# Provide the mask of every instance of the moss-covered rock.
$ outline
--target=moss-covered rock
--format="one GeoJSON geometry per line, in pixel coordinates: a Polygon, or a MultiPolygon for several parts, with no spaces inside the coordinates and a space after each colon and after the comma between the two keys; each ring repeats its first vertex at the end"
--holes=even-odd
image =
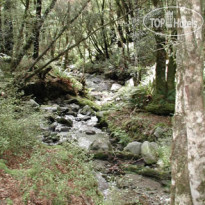
{"type": "Polygon", "coordinates": [[[71,100],[76,103],[80,105],[85,106],[87,105],[91,107],[93,110],[98,111],[102,108],[94,102],[88,99],[89,98],[85,98],[78,96],[77,97],[73,97],[70,99],[68,100],[71,100]]]}

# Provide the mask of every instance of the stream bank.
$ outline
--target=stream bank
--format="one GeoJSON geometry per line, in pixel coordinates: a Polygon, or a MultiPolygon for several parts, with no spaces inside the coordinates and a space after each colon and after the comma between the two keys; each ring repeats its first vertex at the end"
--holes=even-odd
{"type": "MultiPolygon", "coordinates": [[[[123,147],[120,143],[115,141],[107,128],[106,124],[102,125],[100,122],[102,117],[102,113],[97,111],[94,107],[84,104],[79,99],[68,96],[64,96],[55,100],[51,100],[41,105],[38,104],[31,100],[30,103],[33,103],[33,106],[43,111],[47,120],[47,123],[40,125],[43,131],[41,135],[37,138],[44,143],[52,146],[67,143],[74,144],[86,150],[92,155],[94,155],[93,162],[93,166],[100,191],[104,196],[104,203],[107,204],[120,205],[131,204],[156,205],[160,204],[164,205],[169,204],[169,190],[167,186],[169,183],[170,178],[169,174],[163,173],[160,175],[157,171],[156,165],[147,163],[142,159],[140,153],[136,157],[133,153],[123,151],[123,147]],[[146,170],[143,171],[144,166],[146,170]]],[[[117,91],[123,87],[119,84],[112,80],[105,79],[104,76],[88,75],[87,73],[86,78],[87,87],[90,91],[90,95],[95,99],[95,103],[101,106],[111,102],[115,102],[117,91]]]]}

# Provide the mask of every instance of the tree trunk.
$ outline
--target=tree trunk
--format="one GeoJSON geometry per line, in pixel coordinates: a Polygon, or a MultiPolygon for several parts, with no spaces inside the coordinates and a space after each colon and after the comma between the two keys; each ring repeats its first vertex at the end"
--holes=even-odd
{"type": "Polygon", "coordinates": [[[157,48],[156,55],[157,60],[156,61],[156,85],[155,89],[156,95],[160,95],[165,96],[166,94],[166,81],[165,77],[166,67],[166,51],[164,47],[165,45],[165,38],[162,36],[160,36],[156,35],[157,48]]]}
{"type": "Polygon", "coordinates": [[[176,56],[173,50],[173,46],[172,45],[170,50],[171,52],[171,56],[169,57],[169,61],[167,75],[167,92],[170,93],[174,91],[175,89],[175,82],[176,66],[176,61],[175,63],[176,56]]]}
{"type": "Polygon", "coordinates": [[[34,46],[33,59],[37,59],[39,55],[39,41],[40,33],[40,29],[38,25],[41,18],[42,2],[42,0],[37,0],[36,5],[36,24],[34,30],[34,46]]]}
{"type": "MultiPolygon", "coordinates": [[[[171,205],[181,204],[182,205],[205,205],[205,119],[204,112],[203,89],[203,55],[202,28],[194,32],[196,33],[188,34],[194,30],[190,27],[186,27],[178,30],[178,35],[179,47],[177,55],[177,89],[175,123],[173,147],[172,170],[173,177],[172,182],[172,198],[171,205]],[[183,36],[179,34],[187,34],[183,36]],[[182,135],[181,130],[184,130],[182,135]]],[[[199,13],[201,13],[200,4],[200,0],[178,0],[178,6],[190,5],[189,9],[193,9],[199,13]]],[[[188,21],[192,19],[199,21],[201,20],[194,14],[187,14],[185,11],[181,10],[179,16],[188,21]]]]}
{"type": "Polygon", "coordinates": [[[3,34],[4,40],[4,53],[8,55],[12,56],[14,43],[13,34],[13,28],[12,15],[11,17],[12,11],[12,2],[11,0],[7,0],[6,2],[5,0],[4,7],[4,12],[5,16],[4,25],[4,36],[3,34]]]}
{"type": "MultiPolygon", "coordinates": [[[[68,52],[69,51],[65,52],[63,65],[63,69],[66,70],[68,65],[68,52]]],[[[69,42],[68,33],[66,36],[66,46],[69,42]]]]}
{"type": "Polygon", "coordinates": [[[2,16],[1,11],[2,5],[1,4],[2,4],[0,0],[0,54],[1,53],[3,53],[3,41],[2,28],[2,16]]]}

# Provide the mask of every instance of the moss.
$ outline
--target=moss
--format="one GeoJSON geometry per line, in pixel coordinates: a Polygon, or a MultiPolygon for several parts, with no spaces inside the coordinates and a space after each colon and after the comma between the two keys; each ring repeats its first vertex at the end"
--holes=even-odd
{"type": "Polygon", "coordinates": [[[156,114],[161,115],[169,115],[174,114],[175,106],[174,104],[170,103],[160,104],[152,103],[148,105],[145,108],[146,111],[156,114]]]}
{"type": "Polygon", "coordinates": [[[150,168],[141,166],[131,165],[128,165],[123,167],[123,169],[126,171],[133,172],[144,176],[153,178],[159,180],[159,181],[164,180],[171,180],[171,174],[170,172],[160,171],[162,170],[157,170],[150,168]]]}
{"type": "Polygon", "coordinates": [[[93,110],[98,111],[102,108],[94,102],[86,98],[83,98],[79,96],[75,97],[72,97],[72,100],[76,100],[78,104],[83,106],[88,105],[93,109],[93,110]]]}

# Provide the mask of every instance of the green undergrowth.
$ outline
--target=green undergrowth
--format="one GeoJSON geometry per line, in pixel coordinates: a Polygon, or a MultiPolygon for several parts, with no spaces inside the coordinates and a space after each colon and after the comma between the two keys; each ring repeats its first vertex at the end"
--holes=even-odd
{"type": "Polygon", "coordinates": [[[36,138],[41,132],[39,127],[43,120],[42,114],[38,111],[26,103],[23,103],[16,99],[7,98],[0,101],[0,170],[4,170],[4,173],[8,174],[20,183],[19,189],[25,205],[31,201],[38,205],[38,201],[43,201],[47,204],[60,205],[69,204],[73,204],[75,200],[86,201],[93,204],[100,204],[103,197],[99,194],[97,184],[94,175],[92,166],[89,162],[90,160],[87,153],[71,144],[50,147],[39,143],[36,138]],[[22,159],[19,161],[15,159],[22,159]]]}
{"type": "Polygon", "coordinates": [[[36,140],[35,138],[39,133],[40,132],[39,125],[41,123],[42,119],[41,114],[38,112],[33,110],[27,104],[23,105],[20,102],[20,101],[14,98],[9,98],[5,99],[1,99],[0,104],[0,155],[7,151],[9,151],[13,153],[14,154],[21,154],[21,151],[25,149],[32,149],[35,145],[36,140]]]}
{"type": "Polygon", "coordinates": [[[87,199],[88,201],[91,200],[95,201],[95,204],[99,204],[101,200],[101,197],[98,192],[97,188],[97,184],[92,172],[89,170],[92,170],[92,165],[88,162],[88,158],[85,152],[74,146],[69,144],[65,146],[45,147],[41,151],[37,151],[26,164],[31,168],[25,171],[25,176],[21,184],[24,190],[23,198],[26,204],[33,197],[36,199],[46,199],[47,202],[58,205],[62,204],[72,204],[72,197],[79,198],[83,197],[87,199]],[[34,196],[30,196],[32,192],[34,196]]]}

